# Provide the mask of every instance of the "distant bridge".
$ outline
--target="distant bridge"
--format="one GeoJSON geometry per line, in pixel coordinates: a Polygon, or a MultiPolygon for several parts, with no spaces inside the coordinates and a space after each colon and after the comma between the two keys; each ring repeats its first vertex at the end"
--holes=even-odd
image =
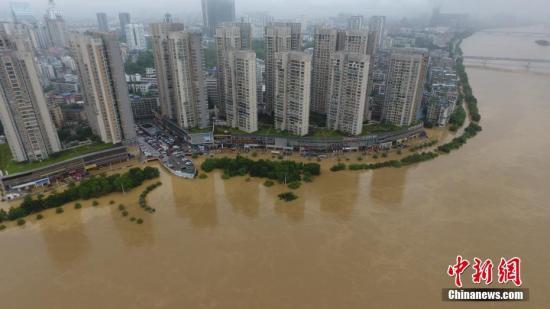
{"type": "Polygon", "coordinates": [[[547,71],[550,66],[550,59],[519,58],[507,57],[478,56],[463,56],[464,60],[467,61],[466,65],[473,66],[481,66],[488,69],[491,64],[496,65],[502,64],[507,62],[513,64],[519,65],[520,67],[524,67],[527,71],[531,71],[537,69],[537,72],[541,70],[547,71]]]}
{"type": "Polygon", "coordinates": [[[483,33],[496,35],[500,35],[517,36],[525,37],[546,38],[550,38],[550,32],[521,32],[515,31],[495,30],[486,30],[480,32],[483,33]]]}
{"type": "Polygon", "coordinates": [[[486,62],[487,61],[502,61],[519,62],[536,63],[550,63],[550,59],[544,59],[522,58],[500,57],[482,56],[464,56],[463,58],[467,60],[478,60],[486,62]]]}

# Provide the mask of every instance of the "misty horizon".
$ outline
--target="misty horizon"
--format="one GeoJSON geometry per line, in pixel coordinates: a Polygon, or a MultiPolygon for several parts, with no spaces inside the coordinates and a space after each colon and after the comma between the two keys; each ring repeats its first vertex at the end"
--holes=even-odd
{"type": "MultiPolygon", "coordinates": [[[[304,15],[310,18],[321,18],[345,14],[366,15],[364,16],[381,15],[397,18],[406,17],[426,17],[431,15],[433,9],[439,6],[442,12],[466,14],[479,18],[503,15],[514,16],[520,20],[545,21],[550,21],[550,2],[543,0],[531,0],[527,6],[525,1],[515,0],[508,0],[498,1],[498,10],[493,1],[484,1],[466,0],[462,1],[448,0],[399,0],[395,1],[377,0],[362,1],[358,0],[308,0],[298,1],[284,0],[275,2],[246,0],[235,0],[237,16],[241,16],[251,12],[266,12],[277,19],[296,18],[304,15]]],[[[155,1],[154,5],[148,1],[123,0],[115,2],[107,0],[97,0],[92,3],[81,1],[57,0],[55,5],[63,11],[66,20],[71,21],[91,22],[95,21],[97,12],[103,12],[107,13],[109,20],[117,20],[119,12],[129,12],[135,19],[154,20],[160,20],[165,13],[169,12],[177,19],[183,19],[187,22],[192,23],[201,22],[201,0],[161,0],[155,1]]],[[[1,17],[5,20],[11,19],[10,2],[30,2],[34,17],[40,18],[44,15],[48,4],[47,0],[12,1],[2,0],[0,7],[1,17]]]]}

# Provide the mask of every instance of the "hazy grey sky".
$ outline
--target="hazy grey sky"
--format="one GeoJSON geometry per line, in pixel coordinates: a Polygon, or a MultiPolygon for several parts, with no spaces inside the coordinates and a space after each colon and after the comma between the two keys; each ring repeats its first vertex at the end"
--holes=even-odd
{"type": "MultiPolygon", "coordinates": [[[[398,16],[428,14],[436,3],[441,3],[443,12],[469,13],[477,15],[513,14],[519,17],[533,16],[539,19],[544,18],[550,21],[550,0],[236,0],[237,14],[249,11],[268,11],[277,18],[294,17],[304,14],[311,17],[330,16],[342,12],[348,12],[367,15],[381,14],[391,16],[398,16]]],[[[168,11],[178,16],[187,16],[200,13],[200,7],[201,0],[56,0],[57,5],[64,11],[66,16],[95,18],[95,12],[104,11],[114,16],[115,12],[127,11],[138,17],[153,17],[158,14],[161,18],[163,13],[168,11]]],[[[47,0],[27,0],[32,5],[35,16],[42,16],[47,6],[47,0]]],[[[8,13],[10,0],[0,0],[0,9],[5,17],[8,13]]]]}

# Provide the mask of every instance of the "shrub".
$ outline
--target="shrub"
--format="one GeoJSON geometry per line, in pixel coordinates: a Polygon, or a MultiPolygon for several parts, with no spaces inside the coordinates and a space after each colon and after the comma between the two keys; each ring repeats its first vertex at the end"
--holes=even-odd
{"type": "Polygon", "coordinates": [[[403,154],[402,153],[402,150],[398,150],[397,153],[399,155],[403,154]]]}
{"type": "Polygon", "coordinates": [[[288,188],[295,190],[299,188],[300,188],[301,184],[301,182],[297,181],[293,181],[288,184],[288,188]]]}
{"type": "Polygon", "coordinates": [[[193,159],[197,159],[199,156],[199,154],[197,153],[193,153],[192,156],[193,159]]]}
{"type": "Polygon", "coordinates": [[[56,214],[60,214],[64,212],[64,209],[62,207],[58,207],[57,209],[56,207],[56,214]]]}
{"type": "Polygon", "coordinates": [[[2,230],[6,229],[6,226],[4,225],[0,225],[0,231],[4,231],[2,230]]]}
{"type": "Polygon", "coordinates": [[[99,202],[96,200],[95,199],[92,203],[92,207],[93,206],[95,207],[99,205],[99,202]]]}
{"type": "Polygon", "coordinates": [[[140,218],[141,219],[137,219],[137,222],[136,220],[137,224],[142,224],[144,221],[140,218]]]}
{"type": "Polygon", "coordinates": [[[346,169],[346,164],[340,163],[338,164],[337,164],[333,166],[332,166],[330,170],[333,172],[341,171],[346,169]]]}
{"type": "Polygon", "coordinates": [[[231,178],[231,176],[228,176],[230,175],[224,173],[221,178],[224,180],[227,180],[231,178]]]}
{"type": "Polygon", "coordinates": [[[272,187],[274,184],[274,182],[270,180],[268,180],[264,182],[264,186],[267,187],[272,187]]]}
{"type": "MultiPolygon", "coordinates": [[[[152,179],[159,176],[159,169],[152,167],[145,167],[143,170],[139,168],[133,168],[123,174],[116,174],[108,176],[104,175],[94,176],[88,178],[81,181],[78,185],[73,183],[69,185],[67,189],[62,192],[53,192],[46,197],[39,195],[35,200],[31,195],[26,196],[20,207],[11,208],[5,216],[10,220],[13,221],[26,216],[30,214],[39,212],[45,209],[56,208],[81,199],[84,200],[94,199],[108,194],[114,192],[122,192],[122,189],[129,190],[142,184],[144,180],[152,179]]],[[[4,213],[0,212],[0,221],[3,220],[4,213]]],[[[99,205],[98,201],[94,201],[93,206],[99,205]]]]}
{"type": "Polygon", "coordinates": [[[251,153],[251,156],[255,158],[256,156],[257,158],[257,154],[258,155],[256,151],[255,151],[251,153]]]}
{"type": "Polygon", "coordinates": [[[313,181],[313,177],[310,173],[306,172],[307,173],[304,173],[303,177],[303,181],[306,182],[311,182],[313,181]]]}
{"type": "Polygon", "coordinates": [[[76,203],[74,206],[75,209],[79,209],[83,207],[82,206],[80,203],[76,203]]]}
{"type": "Polygon", "coordinates": [[[278,195],[279,199],[288,202],[292,201],[298,198],[299,197],[292,192],[286,192],[278,195]]]}
{"type": "Polygon", "coordinates": [[[280,160],[283,160],[285,158],[281,155],[280,154],[277,158],[280,160]]]}
{"type": "Polygon", "coordinates": [[[361,157],[360,155],[357,159],[358,161],[362,161],[363,159],[362,155],[361,157]]]}
{"type": "Polygon", "coordinates": [[[135,217],[131,217],[130,220],[132,222],[136,221],[136,218],[135,217]]]}
{"type": "Polygon", "coordinates": [[[18,220],[17,221],[17,225],[20,226],[24,225],[26,222],[24,219],[20,219],[18,220]]]}
{"type": "Polygon", "coordinates": [[[374,159],[378,159],[379,158],[378,154],[374,154],[373,157],[374,159]]]}
{"type": "Polygon", "coordinates": [[[114,200],[110,200],[109,204],[112,205],[116,204],[115,203],[115,201],[114,200]]]}
{"type": "Polygon", "coordinates": [[[123,211],[122,214],[122,216],[126,217],[126,215],[127,217],[129,213],[127,211],[123,211]]]}
{"type": "Polygon", "coordinates": [[[9,209],[7,216],[8,220],[13,221],[26,216],[28,215],[28,213],[24,208],[20,207],[14,208],[13,207],[9,209]]]}
{"type": "Polygon", "coordinates": [[[208,178],[207,174],[203,173],[202,172],[199,176],[199,179],[204,179],[208,178]]]}
{"type": "Polygon", "coordinates": [[[119,210],[121,211],[125,210],[125,206],[122,204],[121,203],[118,207],[119,210]]]}
{"type": "Polygon", "coordinates": [[[385,158],[389,157],[388,156],[388,154],[389,153],[386,152],[382,153],[382,157],[385,158]]]}
{"type": "Polygon", "coordinates": [[[38,214],[36,217],[36,220],[42,220],[44,218],[42,214],[38,214]]]}

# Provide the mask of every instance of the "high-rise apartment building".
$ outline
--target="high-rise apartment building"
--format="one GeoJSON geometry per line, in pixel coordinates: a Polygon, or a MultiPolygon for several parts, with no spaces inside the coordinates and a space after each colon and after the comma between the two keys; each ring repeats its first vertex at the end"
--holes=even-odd
{"type": "Polygon", "coordinates": [[[337,50],[340,51],[352,52],[353,53],[367,54],[368,42],[368,31],[365,29],[359,29],[357,30],[353,30],[339,31],[338,36],[338,45],[337,50]]]}
{"type": "Polygon", "coordinates": [[[26,2],[10,2],[10,7],[12,15],[14,22],[21,23],[25,23],[32,24],[36,23],[36,19],[33,14],[30,3],[26,2]]]}
{"type": "Polygon", "coordinates": [[[143,24],[130,23],[126,25],[125,31],[126,35],[126,41],[130,50],[145,50],[147,47],[145,36],[144,28],[143,24]]]}
{"type": "Polygon", "coordinates": [[[356,15],[348,18],[348,28],[352,30],[359,30],[367,28],[364,20],[364,16],[360,15],[356,15]]]}
{"type": "Polygon", "coordinates": [[[49,111],[45,97],[39,80],[39,76],[30,41],[28,38],[16,35],[9,37],[0,31],[0,119],[13,157],[17,162],[28,161],[37,161],[46,159],[53,153],[61,151],[61,145],[49,111]]]}
{"type": "Polygon", "coordinates": [[[265,29],[264,39],[265,43],[265,75],[266,91],[265,96],[266,108],[265,112],[272,114],[275,102],[275,92],[276,66],[276,54],[279,53],[291,50],[291,45],[292,39],[290,27],[284,23],[270,23],[265,29]]]}
{"type": "Polygon", "coordinates": [[[309,124],[309,114],[311,82],[311,56],[303,52],[293,51],[276,53],[275,61],[276,73],[274,87],[275,92],[274,111],[275,128],[281,130],[287,131],[297,135],[303,136],[308,134],[309,124]]]}
{"type": "Polygon", "coordinates": [[[118,14],[119,19],[120,33],[123,38],[125,39],[126,31],[125,33],[126,25],[127,25],[131,23],[131,17],[129,13],[125,12],[122,12],[118,14]]]}
{"type": "Polygon", "coordinates": [[[45,23],[51,45],[55,47],[68,47],[69,43],[67,37],[66,29],[64,20],[62,14],[61,10],[56,7],[54,0],[49,0],[49,5],[45,19],[45,23]]]}
{"type": "Polygon", "coordinates": [[[370,58],[368,55],[364,54],[345,52],[337,52],[332,55],[330,64],[329,89],[329,102],[327,118],[327,127],[332,130],[337,130],[352,135],[358,135],[362,133],[363,123],[370,58]]]}
{"type": "Polygon", "coordinates": [[[228,60],[225,67],[224,75],[226,79],[224,84],[225,86],[226,120],[229,126],[236,128],[249,133],[257,131],[258,127],[257,122],[257,105],[256,82],[256,55],[254,51],[246,50],[232,50],[228,52],[228,60]]]}
{"type": "Polygon", "coordinates": [[[103,33],[92,33],[85,34],[71,33],[71,42],[74,56],[78,66],[78,72],[81,84],[87,117],[92,130],[104,143],[133,143],[136,138],[136,131],[128,92],[120,46],[115,35],[103,33]]]}
{"type": "Polygon", "coordinates": [[[387,78],[387,83],[385,93],[386,96],[383,113],[383,121],[390,124],[401,126],[405,126],[413,124],[416,120],[416,116],[421,104],[425,79],[427,63],[427,51],[422,49],[393,49],[389,59],[387,78]]]}
{"type": "Polygon", "coordinates": [[[226,77],[225,75],[226,67],[228,64],[230,51],[241,50],[252,50],[252,36],[251,25],[248,23],[226,23],[221,25],[217,26],[215,40],[216,38],[217,54],[217,73],[219,97],[218,110],[218,114],[223,117],[225,117],[225,109],[226,105],[225,90],[226,77]]]}
{"type": "Polygon", "coordinates": [[[369,22],[369,52],[368,50],[369,55],[373,55],[377,50],[382,48],[384,40],[385,32],[385,16],[372,16],[369,22]]]}
{"type": "Polygon", "coordinates": [[[338,31],[335,29],[320,27],[315,28],[314,39],[313,60],[311,99],[311,110],[318,113],[326,114],[327,111],[328,101],[330,64],[332,55],[337,51],[338,31]]]}
{"type": "Polygon", "coordinates": [[[160,109],[161,115],[170,119],[176,119],[177,112],[176,105],[172,103],[176,101],[176,95],[173,80],[173,72],[171,68],[168,39],[169,33],[183,31],[185,26],[181,23],[174,23],[166,19],[163,23],[159,23],[151,24],[152,38],[153,52],[159,91],[160,109]]]}
{"type": "Polygon", "coordinates": [[[200,33],[175,31],[168,34],[169,58],[175,101],[171,102],[176,108],[176,119],[179,126],[183,128],[206,128],[209,124],[208,104],[203,63],[202,36],[200,33]]]}
{"type": "Polygon", "coordinates": [[[214,36],[216,31],[216,27],[224,23],[231,22],[235,21],[235,0],[202,0],[202,6],[203,24],[206,30],[206,33],[210,36],[214,36]]]}
{"type": "Polygon", "coordinates": [[[108,18],[106,13],[100,12],[98,14],[97,12],[97,17],[98,27],[99,31],[106,32],[108,32],[109,31],[108,18]]]}

